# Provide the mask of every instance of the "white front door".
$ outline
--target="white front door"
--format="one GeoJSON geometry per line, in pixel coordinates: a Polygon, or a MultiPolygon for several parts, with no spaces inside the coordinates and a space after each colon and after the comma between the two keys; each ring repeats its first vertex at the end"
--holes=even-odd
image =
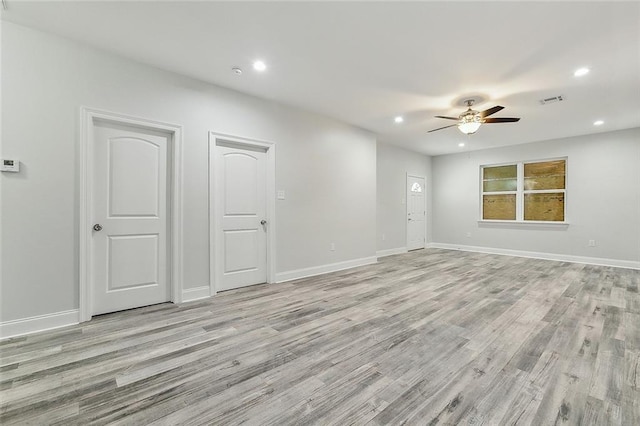
{"type": "Polygon", "coordinates": [[[103,121],[96,121],[93,128],[92,148],[93,152],[93,173],[92,210],[93,214],[92,247],[92,314],[99,314],[164,302],[170,300],[167,269],[168,201],[168,157],[170,138],[169,134],[103,121]]]}
{"type": "Polygon", "coordinates": [[[266,282],[267,239],[266,204],[266,152],[262,150],[238,147],[216,145],[215,180],[215,197],[218,227],[215,240],[216,267],[218,268],[216,290],[227,290],[266,282]]]}
{"type": "Polygon", "coordinates": [[[420,249],[425,247],[426,215],[425,192],[425,178],[415,176],[407,175],[407,249],[410,250],[420,249]]]}

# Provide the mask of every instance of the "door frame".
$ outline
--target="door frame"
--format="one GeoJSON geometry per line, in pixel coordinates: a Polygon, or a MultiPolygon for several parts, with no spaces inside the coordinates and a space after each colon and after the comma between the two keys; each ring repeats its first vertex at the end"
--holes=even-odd
{"type": "Polygon", "coordinates": [[[266,282],[270,284],[276,282],[276,245],[275,184],[275,170],[276,144],[272,142],[209,131],[209,253],[210,275],[210,296],[216,295],[217,289],[216,285],[222,278],[222,266],[217,264],[216,233],[221,225],[220,216],[220,207],[215,201],[216,195],[215,191],[217,183],[215,176],[218,165],[216,159],[216,149],[217,145],[234,146],[240,148],[265,150],[266,156],[266,219],[268,224],[267,228],[266,243],[267,258],[266,263],[266,282]]]}
{"type": "Polygon", "coordinates": [[[182,148],[182,126],[174,124],[152,120],[81,106],[80,114],[79,179],[79,227],[78,231],[79,241],[78,245],[79,281],[79,322],[89,321],[92,316],[93,305],[92,272],[92,234],[90,228],[93,215],[93,131],[96,120],[167,133],[169,138],[168,163],[168,207],[167,262],[168,266],[167,283],[170,290],[170,301],[179,304],[182,300],[182,148]]]}
{"type": "Polygon", "coordinates": [[[426,193],[427,185],[426,177],[410,173],[406,173],[405,186],[405,220],[406,242],[406,246],[407,250],[416,250],[409,248],[409,229],[408,225],[409,203],[410,191],[408,183],[410,178],[414,178],[423,179],[424,183],[424,190],[423,195],[424,209],[425,219],[424,217],[423,238],[424,244],[423,248],[426,248],[427,226],[427,220],[426,216],[427,206],[427,197],[426,193]]]}

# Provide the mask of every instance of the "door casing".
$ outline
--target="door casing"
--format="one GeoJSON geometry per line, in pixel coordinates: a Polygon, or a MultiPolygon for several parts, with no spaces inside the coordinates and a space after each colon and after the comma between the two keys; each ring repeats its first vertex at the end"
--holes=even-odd
{"type": "Polygon", "coordinates": [[[169,201],[169,222],[167,261],[169,268],[167,278],[172,303],[180,303],[182,299],[182,137],[182,127],[178,125],[140,118],[86,107],[81,107],[81,116],[79,170],[79,265],[79,318],[81,322],[90,320],[92,315],[92,290],[91,283],[92,271],[91,231],[93,212],[93,129],[96,120],[163,132],[170,135],[168,171],[169,201]]]}
{"type": "Polygon", "coordinates": [[[266,237],[267,251],[266,275],[267,283],[274,283],[276,270],[276,250],[275,239],[276,231],[275,208],[275,166],[276,144],[272,142],[218,133],[209,131],[209,212],[210,286],[210,294],[214,295],[218,290],[216,283],[220,282],[222,267],[217,264],[216,233],[220,226],[220,208],[215,201],[216,176],[217,164],[215,150],[217,145],[230,146],[252,150],[258,149],[266,151],[266,207],[267,233],[266,237]]]}

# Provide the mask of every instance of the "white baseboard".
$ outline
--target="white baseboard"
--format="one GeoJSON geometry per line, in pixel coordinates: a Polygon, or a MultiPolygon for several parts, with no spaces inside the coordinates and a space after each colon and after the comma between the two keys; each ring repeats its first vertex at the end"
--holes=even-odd
{"type": "Polygon", "coordinates": [[[380,250],[376,252],[376,256],[379,258],[394,255],[401,254],[409,252],[408,251],[406,247],[399,247],[397,248],[381,250],[380,250]]]}
{"type": "Polygon", "coordinates": [[[368,257],[319,266],[288,271],[279,273],[276,274],[276,281],[278,283],[292,280],[309,277],[356,267],[377,263],[377,256],[371,256],[373,257],[368,257]]]}
{"type": "Polygon", "coordinates": [[[203,299],[211,296],[210,287],[208,286],[203,286],[199,287],[186,289],[183,289],[182,294],[182,303],[203,299]]]}
{"type": "Polygon", "coordinates": [[[61,312],[8,321],[0,323],[0,340],[23,335],[74,325],[79,323],[79,310],[70,310],[61,312]]]}
{"type": "Polygon", "coordinates": [[[436,248],[474,252],[532,258],[559,261],[616,267],[631,269],[640,269],[640,262],[614,259],[601,258],[578,256],[562,254],[547,253],[516,250],[462,245],[443,243],[430,243],[428,248],[436,248]]]}

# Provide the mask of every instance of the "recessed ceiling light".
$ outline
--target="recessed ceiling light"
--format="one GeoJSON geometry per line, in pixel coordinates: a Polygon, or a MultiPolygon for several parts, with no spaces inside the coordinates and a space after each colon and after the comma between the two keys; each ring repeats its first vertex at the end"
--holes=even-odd
{"type": "Polygon", "coordinates": [[[589,73],[589,68],[583,67],[578,69],[574,72],[574,76],[579,77],[583,76],[589,73]]]}
{"type": "Polygon", "coordinates": [[[394,122],[397,123],[402,123],[404,120],[402,116],[398,116],[394,118],[394,122]]]}
{"type": "Polygon", "coordinates": [[[263,61],[259,60],[258,60],[253,63],[253,67],[256,71],[260,71],[261,72],[266,70],[266,65],[263,61]]]}
{"type": "Polygon", "coordinates": [[[603,125],[604,123],[604,121],[602,120],[598,120],[594,122],[593,125],[598,126],[603,125]]]}
{"type": "Polygon", "coordinates": [[[464,144],[466,143],[462,142],[458,144],[459,147],[463,147],[466,145],[464,144]]]}

